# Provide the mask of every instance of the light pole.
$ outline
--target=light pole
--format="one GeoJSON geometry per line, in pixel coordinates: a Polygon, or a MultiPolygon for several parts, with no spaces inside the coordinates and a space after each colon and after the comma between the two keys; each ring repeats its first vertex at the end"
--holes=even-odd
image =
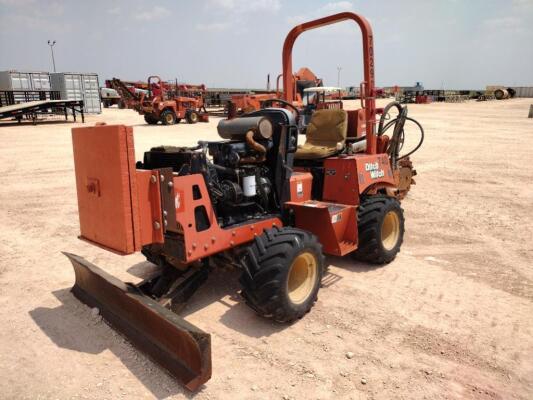
{"type": "Polygon", "coordinates": [[[47,42],[50,47],[51,51],[52,60],[53,64],[53,69],[55,73],[56,71],[56,69],[54,56],[53,47],[56,43],[55,39],[54,41],[48,40],[48,42],[47,42]]]}
{"type": "Polygon", "coordinates": [[[337,87],[341,88],[340,87],[340,76],[342,68],[342,67],[339,66],[337,67],[338,73],[337,87]]]}

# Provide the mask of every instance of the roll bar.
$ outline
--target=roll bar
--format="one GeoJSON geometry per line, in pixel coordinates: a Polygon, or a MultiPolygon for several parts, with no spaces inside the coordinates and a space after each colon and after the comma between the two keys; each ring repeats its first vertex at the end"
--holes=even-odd
{"type": "Polygon", "coordinates": [[[363,52],[364,80],[362,84],[363,91],[361,92],[361,96],[364,101],[364,105],[366,124],[366,132],[367,154],[376,154],[376,137],[374,133],[376,112],[375,95],[374,59],[373,36],[372,29],[368,21],[363,17],[357,14],[349,12],[344,12],[311,21],[295,26],[288,34],[284,42],[282,58],[283,90],[283,96],[285,100],[292,103],[294,100],[292,70],[292,52],[294,43],[300,34],[306,31],[329,25],[347,20],[351,20],[357,23],[361,29],[363,42],[363,52]]]}
{"type": "Polygon", "coordinates": [[[152,90],[152,84],[154,80],[160,85],[161,93],[161,97],[163,100],[164,96],[164,90],[161,78],[159,77],[161,76],[153,75],[148,77],[147,82],[148,86],[148,90],[150,97],[153,97],[152,90]]]}

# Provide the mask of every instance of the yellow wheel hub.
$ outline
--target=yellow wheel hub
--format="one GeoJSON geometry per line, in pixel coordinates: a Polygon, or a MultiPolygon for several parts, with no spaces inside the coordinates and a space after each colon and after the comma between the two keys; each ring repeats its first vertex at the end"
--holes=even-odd
{"type": "Polygon", "coordinates": [[[398,214],[394,211],[389,211],[384,217],[381,229],[381,238],[382,244],[385,250],[389,251],[393,249],[396,245],[399,239],[400,235],[400,220],[398,214]]]}
{"type": "Polygon", "coordinates": [[[315,255],[310,252],[303,252],[296,257],[291,266],[289,271],[287,284],[288,286],[288,296],[292,303],[296,304],[300,304],[304,303],[312,292],[318,275],[318,263],[315,255]]]}
{"type": "Polygon", "coordinates": [[[173,122],[173,118],[172,114],[168,113],[166,116],[166,120],[168,124],[171,124],[173,122]]]}

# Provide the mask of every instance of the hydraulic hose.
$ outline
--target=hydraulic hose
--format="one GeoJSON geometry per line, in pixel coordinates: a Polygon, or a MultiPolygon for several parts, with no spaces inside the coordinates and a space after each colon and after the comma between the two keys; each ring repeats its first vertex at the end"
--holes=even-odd
{"type": "MultiPolygon", "coordinates": [[[[425,135],[424,129],[418,121],[410,117],[405,117],[405,120],[411,121],[417,125],[420,131],[420,136],[421,134],[420,140],[416,146],[409,152],[397,158],[397,160],[400,160],[409,156],[416,152],[421,146],[423,143],[425,135]]],[[[384,131],[391,127],[390,126],[396,122],[397,118],[395,118],[387,123],[387,125],[385,125],[384,131]]],[[[403,144],[403,139],[405,135],[405,131],[402,131],[402,135],[398,151],[402,150],[403,144]]]]}
{"type": "Polygon", "coordinates": [[[378,128],[378,137],[383,135],[390,127],[394,126],[393,133],[390,139],[387,151],[391,160],[392,165],[396,167],[398,161],[411,155],[420,148],[424,140],[424,130],[420,123],[414,119],[407,116],[407,107],[402,106],[400,103],[395,101],[388,104],[384,109],[381,115],[378,128]],[[405,133],[404,126],[406,121],[410,121],[416,124],[420,130],[420,140],[413,150],[401,156],[398,155],[403,146],[405,138],[405,133]],[[394,107],[398,109],[398,116],[384,124],[389,115],[389,110],[394,107]]]}
{"type": "Polygon", "coordinates": [[[398,102],[394,101],[395,102],[391,102],[385,106],[381,115],[378,128],[378,136],[380,136],[385,132],[384,125],[386,119],[387,119],[389,111],[392,107],[397,107],[398,111],[399,116],[401,114],[404,107],[398,102]]]}

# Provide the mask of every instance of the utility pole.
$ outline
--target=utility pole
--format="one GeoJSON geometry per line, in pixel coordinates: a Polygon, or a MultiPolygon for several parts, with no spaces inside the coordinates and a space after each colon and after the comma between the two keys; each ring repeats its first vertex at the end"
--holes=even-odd
{"type": "Polygon", "coordinates": [[[55,39],[54,41],[48,40],[48,42],[47,42],[50,47],[51,51],[52,60],[53,64],[53,71],[56,72],[55,60],[54,56],[53,47],[56,43],[55,39]]]}
{"type": "Polygon", "coordinates": [[[340,87],[340,78],[342,67],[339,66],[337,67],[338,73],[337,87],[341,88],[340,87]]]}

